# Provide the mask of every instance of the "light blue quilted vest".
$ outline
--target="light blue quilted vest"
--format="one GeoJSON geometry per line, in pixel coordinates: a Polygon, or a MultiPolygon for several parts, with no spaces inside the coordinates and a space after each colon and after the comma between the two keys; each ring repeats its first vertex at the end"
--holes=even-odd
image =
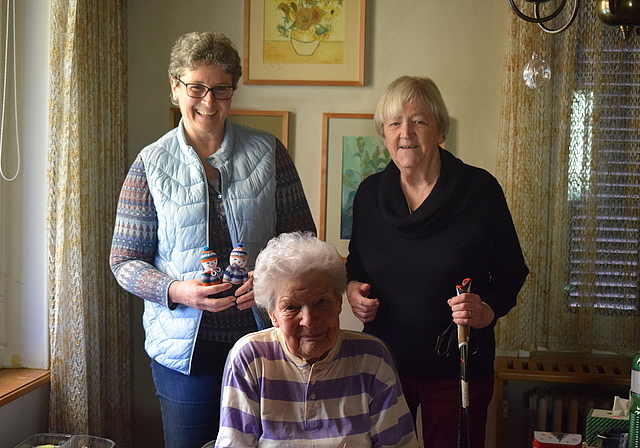
{"type": "MultiPolygon", "coordinates": [[[[208,197],[205,173],[197,154],[188,146],[180,123],[178,127],[142,150],[141,154],[158,218],[158,249],[154,265],[164,273],[179,280],[200,278],[201,272],[200,254],[203,247],[208,245],[208,197]]],[[[220,172],[221,192],[233,247],[242,242],[250,258],[247,267],[252,270],[258,253],[276,233],[275,178],[275,137],[268,133],[241,126],[227,120],[224,140],[220,149],[206,160],[220,172]]],[[[150,357],[165,366],[186,374],[190,372],[192,354],[202,311],[180,305],[174,310],[146,301],[143,319],[146,336],[145,347],[150,357]]],[[[262,326],[259,316],[254,310],[258,328],[262,326]]]]}

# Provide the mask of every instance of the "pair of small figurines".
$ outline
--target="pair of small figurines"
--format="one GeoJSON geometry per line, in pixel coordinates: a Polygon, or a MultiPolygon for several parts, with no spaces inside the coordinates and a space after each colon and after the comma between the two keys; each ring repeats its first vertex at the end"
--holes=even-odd
{"type": "Polygon", "coordinates": [[[202,275],[202,285],[207,286],[216,285],[222,283],[230,283],[234,285],[240,285],[248,280],[248,272],[246,268],[248,258],[245,249],[241,243],[231,251],[229,258],[229,264],[223,272],[218,265],[218,256],[210,247],[204,247],[201,256],[201,262],[204,268],[202,275]]]}

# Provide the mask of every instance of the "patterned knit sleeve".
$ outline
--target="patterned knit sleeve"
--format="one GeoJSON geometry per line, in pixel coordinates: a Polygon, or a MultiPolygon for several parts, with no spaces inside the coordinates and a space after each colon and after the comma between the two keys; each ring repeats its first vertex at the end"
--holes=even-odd
{"type": "Polygon", "coordinates": [[[295,166],[286,148],[280,140],[277,140],[276,149],[276,198],[277,220],[277,234],[298,231],[309,231],[316,235],[316,227],[305,196],[302,185],[295,166]]]}
{"type": "Polygon", "coordinates": [[[122,187],[119,198],[110,255],[110,267],[120,286],[129,292],[144,299],[163,305],[168,307],[168,289],[173,279],[161,272],[153,265],[157,248],[157,232],[158,222],[155,208],[148,184],[143,160],[139,156],[132,165],[122,187]]]}

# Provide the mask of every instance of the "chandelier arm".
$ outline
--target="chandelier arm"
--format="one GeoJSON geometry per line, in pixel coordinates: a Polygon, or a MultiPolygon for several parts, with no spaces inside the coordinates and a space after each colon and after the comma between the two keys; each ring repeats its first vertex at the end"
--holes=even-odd
{"type": "MultiPolygon", "coordinates": [[[[526,15],[520,11],[515,3],[515,0],[509,0],[510,5],[513,11],[522,19],[528,22],[540,24],[551,20],[557,16],[561,13],[565,5],[567,0],[562,0],[562,2],[556,10],[548,16],[542,18],[538,17],[530,17],[526,15]]],[[[536,5],[536,11],[539,6],[540,1],[537,1],[535,7],[536,5]]]]}
{"type": "MultiPolygon", "coordinates": [[[[558,34],[564,31],[573,23],[577,16],[578,10],[579,10],[580,0],[574,0],[574,8],[571,16],[567,22],[562,26],[556,29],[552,29],[548,27],[543,23],[538,23],[538,24],[542,30],[550,34],[558,34]]],[[[535,16],[538,17],[539,13],[539,6],[536,2],[535,11],[535,16]]]]}

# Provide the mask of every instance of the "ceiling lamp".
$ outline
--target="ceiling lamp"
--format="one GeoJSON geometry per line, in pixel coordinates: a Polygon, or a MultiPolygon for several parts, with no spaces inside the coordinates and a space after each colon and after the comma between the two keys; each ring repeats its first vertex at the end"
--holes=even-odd
{"type": "Polygon", "coordinates": [[[565,31],[573,22],[576,18],[580,2],[579,0],[573,0],[574,3],[573,10],[570,17],[565,24],[558,28],[552,29],[547,26],[546,23],[552,20],[562,13],[568,0],[562,0],[560,4],[554,12],[545,16],[541,16],[540,9],[540,4],[547,3],[551,0],[526,0],[526,2],[534,4],[534,13],[533,17],[527,15],[520,10],[515,3],[515,0],[509,0],[510,5],[514,12],[522,19],[528,22],[537,23],[546,33],[556,34],[565,31]]]}
{"type": "MultiPolygon", "coordinates": [[[[636,34],[640,34],[640,0],[596,0],[596,15],[602,22],[608,26],[620,28],[625,39],[629,38],[633,29],[635,29],[636,34]]],[[[533,3],[533,15],[527,15],[518,8],[514,0],[509,0],[509,4],[518,17],[528,22],[537,23],[545,32],[555,34],[563,32],[572,24],[576,17],[580,4],[580,0],[573,0],[573,8],[569,17],[564,24],[556,28],[550,28],[547,23],[559,16],[565,9],[567,5],[567,0],[561,0],[555,11],[547,15],[543,16],[541,12],[541,4],[548,3],[552,0],[524,0],[528,3],[533,3]]]]}
{"type": "Polygon", "coordinates": [[[636,34],[640,35],[640,1],[636,0],[598,0],[596,3],[596,13],[599,19],[608,26],[616,27],[620,27],[622,34],[625,39],[629,38],[632,30],[635,29],[636,34]]]}

